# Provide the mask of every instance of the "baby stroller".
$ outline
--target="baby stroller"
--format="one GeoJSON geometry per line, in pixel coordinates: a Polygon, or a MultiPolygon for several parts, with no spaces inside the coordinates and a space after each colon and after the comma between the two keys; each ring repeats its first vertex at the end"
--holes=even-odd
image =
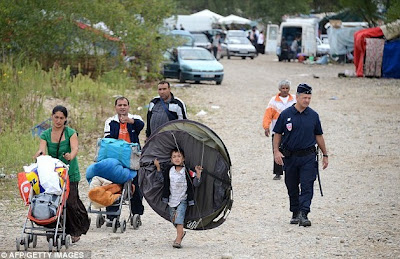
{"type": "Polygon", "coordinates": [[[52,252],[54,247],[59,252],[64,244],[67,250],[71,243],[71,236],[66,234],[66,203],[69,193],[69,187],[68,166],[57,159],[57,162],[63,165],[62,167],[56,167],[55,170],[58,174],[61,188],[61,195],[43,193],[40,184],[36,168],[29,173],[23,172],[18,174],[18,182],[21,195],[28,207],[28,212],[20,236],[16,238],[16,248],[18,252],[23,244],[25,252],[31,243],[34,249],[37,244],[37,236],[44,236],[47,238],[49,251],[52,252]]]}
{"type": "Polygon", "coordinates": [[[113,204],[107,207],[113,207],[112,211],[108,211],[102,208],[98,209],[94,209],[92,206],[92,202],[90,202],[88,209],[88,213],[92,213],[97,214],[96,221],[96,227],[99,228],[105,223],[111,224],[112,230],[114,234],[119,227],[121,233],[125,233],[127,221],[129,222],[134,229],[138,229],[142,225],[141,220],[139,214],[133,214],[131,207],[132,206],[131,201],[132,196],[134,191],[132,187],[132,179],[123,184],[123,189],[122,187],[121,195],[113,204]],[[121,216],[123,205],[128,205],[129,211],[129,215],[127,220],[125,219],[121,220],[121,216]],[[116,216],[111,221],[106,218],[106,216],[116,216]]]}

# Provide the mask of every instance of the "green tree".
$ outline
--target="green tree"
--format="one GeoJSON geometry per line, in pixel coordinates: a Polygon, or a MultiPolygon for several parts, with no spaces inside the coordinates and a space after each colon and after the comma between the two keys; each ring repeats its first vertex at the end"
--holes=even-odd
{"type": "Polygon", "coordinates": [[[377,26],[377,22],[380,20],[384,19],[378,8],[380,4],[380,6],[385,6],[385,5],[387,1],[371,0],[340,0],[341,5],[345,8],[347,8],[353,13],[358,16],[363,18],[364,21],[368,22],[369,26],[372,27],[377,26]]]}
{"type": "Polygon", "coordinates": [[[137,0],[133,1],[123,0],[71,0],[67,1],[59,0],[48,1],[36,0],[13,0],[0,2],[0,36],[3,53],[23,54],[31,60],[38,60],[46,67],[50,67],[55,63],[59,62],[63,65],[79,62],[94,66],[100,70],[105,66],[112,64],[121,63],[123,42],[132,55],[140,55],[142,59],[138,64],[147,64],[147,67],[154,67],[161,57],[159,49],[166,41],[157,41],[156,38],[163,38],[159,34],[159,29],[164,19],[172,14],[173,2],[169,0],[156,1],[137,0]],[[113,36],[92,26],[102,22],[113,32],[113,36]]]}
{"type": "MultiPolygon", "coordinates": [[[[387,21],[390,22],[394,21],[398,19],[400,19],[400,0],[391,0],[387,10],[387,21]]],[[[388,1],[387,1],[388,3],[390,2],[388,1]]]]}

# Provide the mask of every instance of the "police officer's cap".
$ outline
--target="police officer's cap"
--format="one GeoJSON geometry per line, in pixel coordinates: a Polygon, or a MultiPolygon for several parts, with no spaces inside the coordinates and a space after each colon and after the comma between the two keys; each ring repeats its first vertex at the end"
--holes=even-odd
{"type": "Polygon", "coordinates": [[[302,83],[300,84],[299,84],[297,88],[297,92],[298,94],[302,93],[307,94],[312,94],[312,87],[307,84],[303,83],[302,83]]]}

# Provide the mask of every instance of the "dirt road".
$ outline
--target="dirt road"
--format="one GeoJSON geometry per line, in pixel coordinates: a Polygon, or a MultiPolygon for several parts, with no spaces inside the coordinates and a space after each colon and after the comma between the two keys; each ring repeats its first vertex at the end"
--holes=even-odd
{"type": "MultiPolygon", "coordinates": [[[[176,230],[169,223],[157,215],[146,205],[143,225],[137,231],[129,227],[125,233],[112,233],[110,228],[96,229],[93,215],[91,229],[79,242],[71,247],[71,251],[91,251],[93,258],[295,258],[330,258],[334,257],[357,258],[400,258],[400,252],[400,164],[399,160],[400,154],[398,135],[400,131],[400,80],[349,78],[338,78],[338,73],[354,69],[353,65],[339,65],[313,66],[295,63],[278,63],[274,56],[263,56],[252,60],[230,59],[221,61],[225,70],[225,77],[221,86],[205,83],[185,88],[173,88],[174,94],[184,100],[189,108],[190,119],[197,120],[209,126],[222,138],[230,154],[232,161],[234,200],[233,209],[226,222],[216,229],[207,231],[188,231],[180,250],[171,248],[176,230]],[[292,94],[298,83],[305,82],[311,85],[314,90],[310,106],[320,114],[326,143],[330,156],[329,167],[321,173],[324,197],[320,196],[317,183],[309,216],[313,226],[306,228],[288,224],[290,217],[287,192],[283,180],[273,182],[271,139],[266,137],[261,126],[263,114],[268,101],[277,92],[278,82],[283,79],[292,80],[292,94]],[[208,113],[202,116],[195,116],[201,109],[208,113]]],[[[15,248],[15,238],[19,233],[26,210],[21,207],[7,207],[7,201],[2,201],[0,208],[2,217],[0,229],[0,250],[15,248]]],[[[86,183],[82,180],[81,197],[87,205],[86,183]]],[[[47,244],[43,238],[38,240],[38,248],[46,248],[47,244]]]]}

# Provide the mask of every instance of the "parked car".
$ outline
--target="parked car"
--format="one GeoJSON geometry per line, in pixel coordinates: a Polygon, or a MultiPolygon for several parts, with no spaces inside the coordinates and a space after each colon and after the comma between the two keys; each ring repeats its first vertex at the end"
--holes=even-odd
{"type": "Polygon", "coordinates": [[[180,46],[189,46],[193,47],[194,45],[195,39],[192,34],[188,31],[182,30],[172,30],[171,33],[177,42],[177,45],[180,46]]]}
{"type": "MultiPolygon", "coordinates": [[[[329,54],[330,50],[330,46],[329,43],[325,43],[320,39],[321,38],[316,37],[317,44],[317,48],[316,55],[318,56],[322,56],[328,54],[329,54]]],[[[324,41],[326,42],[328,40],[324,41]]]]}
{"type": "Polygon", "coordinates": [[[212,45],[208,37],[203,33],[192,33],[193,36],[195,40],[194,42],[194,46],[199,47],[205,48],[206,49],[210,51],[211,51],[212,45]]]}
{"type": "Polygon", "coordinates": [[[249,57],[252,59],[257,55],[256,49],[248,39],[249,38],[241,36],[239,37],[233,37],[227,36],[225,42],[221,44],[221,57],[222,59],[225,55],[229,60],[231,56],[235,56],[242,57],[242,59],[246,59],[244,58],[249,57]]]}
{"type": "Polygon", "coordinates": [[[164,54],[165,61],[164,61],[162,74],[166,78],[177,78],[182,84],[187,80],[191,80],[198,84],[201,81],[215,81],[217,85],[221,85],[224,74],[223,65],[218,62],[210,52],[203,48],[197,47],[186,47],[182,46],[166,51],[164,54]]]}
{"type": "Polygon", "coordinates": [[[228,30],[226,34],[227,34],[227,37],[247,37],[248,33],[246,31],[240,30],[228,30]]]}

